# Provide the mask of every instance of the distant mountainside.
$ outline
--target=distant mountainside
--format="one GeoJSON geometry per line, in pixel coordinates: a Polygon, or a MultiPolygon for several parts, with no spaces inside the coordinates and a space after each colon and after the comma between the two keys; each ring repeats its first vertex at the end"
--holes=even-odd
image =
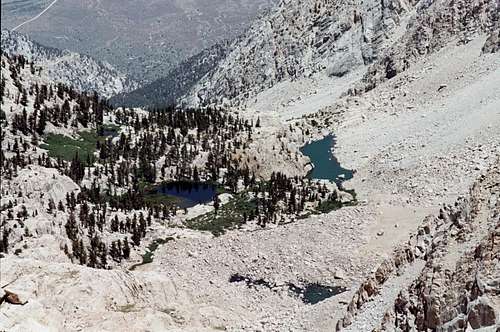
{"type": "Polygon", "coordinates": [[[230,46],[231,52],[216,70],[207,75],[197,88],[194,95],[205,101],[225,97],[230,99],[247,98],[282,81],[308,77],[318,72],[325,71],[332,76],[340,76],[373,62],[377,57],[388,38],[401,23],[402,16],[411,9],[409,1],[403,0],[369,1],[308,1],[292,0],[282,2],[266,16],[255,22],[246,34],[239,38],[230,46]]]}
{"type": "Polygon", "coordinates": [[[360,91],[373,87],[375,83],[405,69],[416,59],[434,51],[456,38],[465,43],[476,33],[492,33],[489,49],[494,50],[498,39],[498,4],[497,0],[481,1],[450,0],[428,1],[405,0],[361,1],[342,0],[336,1],[310,0],[311,1],[293,0],[282,2],[267,15],[256,21],[248,31],[229,46],[231,51],[223,61],[200,81],[191,92],[187,99],[194,103],[221,102],[224,97],[239,105],[280,82],[297,80],[314,76],[319,73],[327,77],[341,77],[360,68],[368,71],[363,80],[356,89],[360,91]]]}
{"type": "Polygon", "coordinates": [[[29,61],[35,61],[44,67],[43,75],[47,76],[47,81],[60,82],[72,86],[81,91],[97,91],[101,96],[110,97],[119,93],[130,91],[138,87],[137,83],[127,78],[125,74],[121,73],[108,63],[96,60],[88,56],[68,51],[45,46],[33,41],[28,37],[19,33],[6,30],[2,30],[1,34],[2,52],[12,55],[17,54],[23,55],[29,61]]]}
{"type": "MultiPolygon", "coordinates": [[[[28,34],[32,39],[44,44],[85,54],[109,63],[132,78],[141,82],[150,82],[165,76],[182,61],[223,40],[234,38],[247,29],[253,19],[277,1],[277,0],[152,0],[139,1],[131,0],[85,0],[59,0],[37,19],[21,27],[18,31],[28,34]]],[[[43,0],[2,0],[1,20],[3,29],[10,29],[34,17],[50,5],[53,1],[43,0]]]]}
{"type": "Polygon", "coordinates": [[[214,69],[227,54],[227,43],[220,43],[211,47],[184,61],[178,66],[168,73],[166,77],[158,79],[135,90],[128,92],[122,93],[112,97],[109,101],[115,106],[130,107],[142,107],[163,106],[175,103],[181,97],[190,91],[199,80],[210,71],[214,69]]]}

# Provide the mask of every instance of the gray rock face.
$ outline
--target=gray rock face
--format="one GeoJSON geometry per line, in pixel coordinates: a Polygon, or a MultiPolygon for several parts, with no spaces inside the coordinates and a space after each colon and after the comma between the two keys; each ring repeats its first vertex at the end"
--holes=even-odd
{"type": "MultiPolygon", "coordinates": [[[[494,327],[500,325],[498,302],[498,276],[500,256],[500,227],[499,221],[500,201],[492,205],[484,212],[484,197],[491,197],[499,183],[499,169],[495,168],[472,187],[469,198],[463,199],[453,206],[442,211],[439,219],[446,230],[428,253],[427,264],[420,275],[407,290],[402,290],[395,302],[394,309],[387,314],[379,331],[463,331],[469,328],[476,329],[494,327]],[[476,234],[481,232],[487,235],[475,240],[476,234]],[[490,223],[485,225],[480,223],[490,223]]],[[[431,231],[430,235],[437,237],[438,233],[431,231]]]]}
{"type": "Polygon", "coordinates": [[[440,49],[450,42],[467,43],[478,34],[490,33],[490,37],[484,47],[484,52],[495,52],[498,48],[498,2],[494,0],[451,0],[417,1],[413,0],[349,1],[290,0],[281,2],[271,13],[255,23],[249,31],[230,46],[231,53],[193,89],[189,96],[195,103],[218,102],[227,97],[235,104],[243,104],[257,94],[283,81],[291,81],[310,76],[316,73],[323,73],[331,77],[340,77],[363,66],[369,66],[363,79],[349,91],[353,94],[359,94],[372,89],[381,82],[390,79],[407,69],[413,63],[424,56],[440,49]]]}
{"type": "Polygon", "coordinates": [[[495,53],[499,51],[500,49],[500,29],[498,26],[496,29],[491,32],[482,49],[483,53],[495,53]]]}
{"type": "Polygon", "coordinates": [[[492,326],[496,324],[498,320],[497,313],[495,310],[495,305],[492,301],[485,297],[480,297],[474,302],[469,304],[468,313],[467,319],[470,325],[474,329],[479,329],[477,328],[492,326]]]}
{"type": "Polygon", "coordinates": [[[404,71],[414,62],[421,57],[438,50],[451,41],[455,40],[459,44],[469,43],[474,35],[491,32],[491,36],[485,47],[484,52],[493,52],[498,46],[498,37],[499,3],[495,0],[437,0],[433,1],[420,1],[416,7],[416,12],[411,18],[402,37],[391,47],[387,49],[369,69],[359,86],[354,89],[356,94],[372,89],[381,82],[390,79],[399,73],[404,71]],[[492,31],[497,25],[496,33],[492,31]]]}
{"type": "Polygon", "coordinates": [[[366,65],[377,59],[386,39],[401,22],[401,17],[411,9],[411,1],[406,0],[360,1],[348,1],[292,0],[282,2],[268,15],[257,21],[245,35],[233,42],[230,47],[231,51],[224,61],[194,89],[193,96],[199,95],[201,101],[220,101],[224,97],[237,101],[241,101],[284,80],[293,80],[311,75],[315,73],[325,71],[332,76],[341,76],[358,67],[366,65]]]}

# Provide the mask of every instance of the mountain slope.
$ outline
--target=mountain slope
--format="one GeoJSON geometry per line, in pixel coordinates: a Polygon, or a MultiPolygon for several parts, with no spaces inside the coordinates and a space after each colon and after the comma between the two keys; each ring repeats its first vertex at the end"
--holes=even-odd
{"type": "MultiPolygon", "coordinates": [[[[0,330],[19,331],[61,330],[66,331],[235,331],[242,332],[421,331],[495,330],[500,318],[498,302],[500,183],[500,55],[496,54],[498,35],[494,1],[431,0],[427,1],[283,1],[284,22],[275,11],[272,22],[277,32],[294,36],[288,44],[276,35],[276,49],[288,55],[276,55],[277,68],[286,68],[283,76],[273,76],[275,67],[255,68],[259,55],[264,63],[275,60],[266,34],[257,29],[248,39],[249,45],[239,44],[206,80],[220,76],[228,80],[209,82],[198,96],[220,101],[233,92],[232,100],[253,106],[225,112],[218,107],[190,110],[174,109],[146,112],[140,109],[112,109],[92,94],[82,94],[49,81],[21,57],[2,55],[2,95],[0,171],[2,176],[0,257],[1,261],[0,330]],[[318,151],[339,161],[343,167],[353,170],[353,178],[342,183],[348,202],[340,208],[330,200],[331,183],[302,177],[311,167],[300,146],[334,133],[335,144],[318,151]],[[165,203],[153,183],[215,178],[225,187],[219,201],[184,209],[173,208],[169,197],[165,203]],[[344,13],[318,32],[325,47],[308,44],[308,19],[329,20],[314,12],[344,13]],[[335,37],[335,26],[350,19],[357,24],[335,37]],[[288,182],[277,171],[291,174],[295,180],[288,182]],[[258,73],[268,70],[272,75],[258,80],[258,73]],[[319,199],[322,212],[313,210],[319,199]],[[68,146],[75,149],[60,156],[68,146]],[[210,88],[221,88],[218,96],[210,88]]],[[[190,72],[181,74],[189,82],[190,72]]]]}
{"type": "MultiPolygon", "coordinates": [[[[251,105],[255,97],[279,85],[292,85],[311,80],[321,87],[331,84],[330,91],[345,83],[341,80],[350,80],[350,73],[362,72],[363,79],[350,92],[359,93],[372,89],[376,83],[393,77],[427,54],[435,52],[451,42],[467,43],[479,34],[488,33],[491,37],[485,49],[493,51],[498,47],[498,24],[499,18],[498,0],[455,1],[451,0],[419,1],[412,0],[348,1],[291,0],[282,2],[270,13],[255,23],[249,31],[230,46],[231,53],[193,89],[187,99],[194,103],[221,102],[225,97],[237,104],[251,105]]],[[[269,95],[265,93],[261,97],[269,99],[269,95]]],[[[352,78],[351,84],[359,79],[352,78]]],[[[309,88],[300,87],[302,91],[309,88]]]]}
{"type": "Polygon", "coordinates": [[[109,97],[116,94],[129,91],[138,87],[137,83],[129,79],[106,62],[100,62],[88,56],[65,50],[61,50],[41,45],[33,41],[28,37],[19,33],[6,30],[2,30],[1,36],[2,48],[2,52],[12,55],[22,55],[29,61],[35,61],[39,66],[43,66],[44,70],[42,72],[47,81],[58,82],[72,86],[80,91],[95,91],[104,97],[109,97]]]}
{"type": "Polygon", "coordinates": [[[406,28],[405,32],[397,42],[385,51],[383,55],[368,70],[360,85],[357,92],[361,92],[372,89],[380,82],[389,79],[406,70],[417,60],[442,48],[450,42],[460,45],[467,44],[480,34],[490,34],[488,40],[483,48],[483,52],[494,52],[498,47],[498,43],[500,12],[500,3],[495,0],[442,0],[436,1],[419,2],[415,12],[406,28]]]}
{"type": "Polygon", "coordinates": [[[237,100],[244,100],[285,80],[295,80],[308,77],[319,72],[324,72],[333,77],[340,77],[374,61],[384,46],[401,23],[401,19],[411,8],[412,1],[402,0],[367,1],[346,1],[293,0],[282,2],[270,13],[254,24],[249,31],[230,46],[231,52],[218,68],[206,76],[194,93],[203,101],[225,97],[237,100]]]}
{"type": "MultiPolygon", "coordinates": [[[[40,17],[34,21],[21,27],[18,31],[30,35],[34,40],[43,44],[84,54],[109,63],[132,78],[142,83],[161,78],[181,62],[205,49],[223,40],[233,38],[247,29],[252,20],[277,0],[188,0],[146,0],[142,1],[128,0],[66,0],[59,1],[40,17]]],[[[52,2],[43,0],[2,0],[2,28],[10,29],[38,14],[52,2]]]]}
{"type": "Polygon", "coordinates": [[[131,107],[157,106],[159,107],[173,104],[181,97],[188,93],[193,86],[205,75],[210,71],[214,69],[227,53],[227,43],[222,43],[213,46],[186,60],[169,72],[167,76],[159,79],[143,86],[133,91],[122,93],[112,97],[110,101],[114,106],[131,107]]]}

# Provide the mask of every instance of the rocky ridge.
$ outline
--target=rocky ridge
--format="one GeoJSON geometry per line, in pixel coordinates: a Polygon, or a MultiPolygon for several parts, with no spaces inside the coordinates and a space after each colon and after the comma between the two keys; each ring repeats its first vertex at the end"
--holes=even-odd
{"type": "Polygon", "coordinates": [[[412,0],[358,1],[291,0],[282,2],[267,15],[253,24],[249,31],[232,43],[230,47],[231,51],[215,70],[208,74],[194,90],[195,102],[221,101],[223,97],[236,101],[242,101],[285,80],[295,80],[308,77],[319,72],[326,72],[328,76],[337,77],[373,62],[402,21],[403,16],[411,10],[412,0]]]}
{"type": "Polygon", "coordinates": [[[360,84],[351,91],[351,93],[360,93],[372,89],[381,82],[392,78],[404,71],[419,59],[440,49],[451,41],[461,45],[471,42],[479,34],[490,34],[482,52],[491,53],[498,49],[498,22],[500,18],[498,1],[492,0],[463,0],[459,1],[449,0],[429,1],[419,2],[415,9],[415,13],[410,19],[405,32],[397,42],[383,52],[374,64],[370,66],[360,84]]]}
{"type": "Polygon", "coordinates": [[[418,330],[439,329],[451,330],[488,328],[492,330],[500,326],[499,305],[500,245],[500,179],[499,181],[500,169],[498,165],[478,180],[471,190],[469,201],[461,202],[448,213],[441,214],[444,220],[452,223],[454,227],[450,232],[446,232],[433,242],[434,249],[427,259],[427,263],[419,277],[408,288],[401,291],[394,303],[394,308],[386,313],[380,327],[380,331],[397,330],[406,331],[414,329],[418,330]]]}
{"type": "Polygon", "coordinates": [[[453,42],[460,44],[468,43],[482,33],[491,35],[484,47],[484,52],[495,52],[498,48],[498,2],[494,0],[458,1],[444,0],[419,2],[411,0],[371,1],[305,1],[293,0],[283,2],[267,15],[255,23],[247,33],[232,43],[230,53],[215,69],[206,75],[187,97],[192,104],[229,101],[236,105],[252,105],[254,98],[263,92],[284,82],[317,81],[320,85],[341,83],[338,79],[359,70],[364,73],[361,80],[344,91],[350,94],[359,94],[372,89],[381,82],[389,79],[404,71],[415,62],[453,42]]]}
{"type": "Polygon", "coordinates": [[[438,216],[428,216],[416,232],[405,245],[395,250],[394,254],[380,265],[374,274],[363,283],[353,297],[343,317],[337,322],[336,330],[356,331],[360,329],[382,331],[425,331],[432,329],[455,331],[460,329],[498,326],[500,322],[498,315],[498,278],[499,266],[498,259],[500,251],[498,246],[500,206],[500,163],[491,168],[474,183],[467,197],[460,197],[454,205],[443,206],[438,216]],[[399,275],[408,274],[408,266],[420,263],[425,262],[418,277],[405,289],[401,290],[394,302],[392,308],[384,312],[372,304],[380,301],[376,298],[384,297],[384,284],[399,275]],[[378,319],[380,326],[372,325],[378,319]]]}
{"type": "Polygon", "coordinates": [[[100,95],[104,97],[110,97],[116,94],[130,91],[137,88],[138,84],[116,69],[108,63],[95,60],[89,56],[65,50],[60,50],[55,48],[44,46],[35,42],[25,35],[19,33],[6,30],[2,30],[1,34],[2,50],[5,54],[14,55],[22,55],[30,62],[34,61],[40,66],[44,67],[43,73],[45,80],[56,83],[57,82],[72,86],[79,91],[91,92],[95,91],[100,95]]]}

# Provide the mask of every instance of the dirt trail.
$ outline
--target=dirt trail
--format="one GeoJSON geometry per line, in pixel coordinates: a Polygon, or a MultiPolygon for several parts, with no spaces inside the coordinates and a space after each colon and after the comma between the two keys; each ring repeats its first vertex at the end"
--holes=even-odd
{"type": "Polygon", "coordinates": [[[52,3],[47,6],[44,10],[34,17],[18,25],[11,30],[14,31],[15,31],[22,27],[22,26],[32,22],[36,20],[40,17],[51,8],[54,4],[58,2],[58,0],[54,0],[52,3]]]}

